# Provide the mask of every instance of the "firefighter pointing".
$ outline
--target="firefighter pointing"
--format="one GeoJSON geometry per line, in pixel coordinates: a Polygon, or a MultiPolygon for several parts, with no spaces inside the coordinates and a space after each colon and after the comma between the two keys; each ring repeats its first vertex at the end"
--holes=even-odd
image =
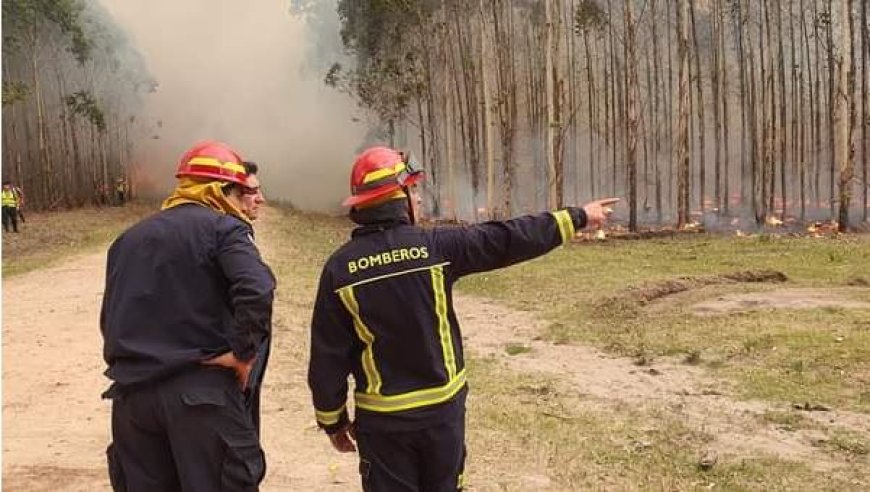
{"type": "Polygon", "coordinates": [[[106,282],[100,321],[108,377],[114,382],[104,396],[112,399],[112,431],[114,442],[107,450],[112,488],[121,491],[255,491],[265,472],[265,461],[259,442],[258,389],[268,354],[275,279],[253,244],[250,206],[263,202],[253,175],[257,170],[226,144],[210,141],[196,145],[181,158],[177,172],[178,186],[159,212],[126,230],[109,248],[106,282]]]}
{"type": "Polygon", "coordinates": [[[309,379],[317,422],[339,452],[352,452],[358,447],[363,490],[370,491],[460,491],[465,458],[464,423],[467,386],[461,334],[452,301],[452,285],[465,275],[497,269],[538,257],[569,241],[580,228],[601,226],[618,198],[596,201],[579,208],[569,207],[553,212],[463,227],[424,229],[415,225],[421,203],[416,186],[424,172],[402,153],[386,147],[373,147],[358,155],[351,174],[351,195],[344,203],[357,227],[349,240],[328,259],[321,276],[312,321],[309,379]],[[353,424],[346,401],[348,376],[353,375],[355,418],[353,424]]]}

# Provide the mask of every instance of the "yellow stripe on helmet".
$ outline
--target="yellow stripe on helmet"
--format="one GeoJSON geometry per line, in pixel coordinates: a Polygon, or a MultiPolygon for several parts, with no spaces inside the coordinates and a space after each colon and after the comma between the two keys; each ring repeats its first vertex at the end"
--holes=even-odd
{"type": "Polygon", "coordinates": [[[240,164],[232,162],[222,162],[216,158],[203,156],[198,156],[190,159],[189,164],[194,165],[200,165],[227,169],[233,172],[247,174],[244,166],[240,164]]]}
{"type": "Polygon", "coordinates": [[[380,169],[369,173],[364,176],[363,180],[363,184],[365,184],[382,179],[386,177],[398,175],[406,167],[404,162],[399,162],[393,167],[389,167],[380,169]]]}

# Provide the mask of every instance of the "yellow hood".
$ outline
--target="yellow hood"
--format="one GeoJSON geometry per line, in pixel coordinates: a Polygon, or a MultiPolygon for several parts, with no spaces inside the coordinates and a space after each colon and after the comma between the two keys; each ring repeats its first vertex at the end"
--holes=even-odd
{"type": "Polygon", "coordinates": [[[221,189],[226,183],[219,181],[203,181],[187,177],[179,178],[179,184],[172,194],[163,202],[161,209],[165,210],[182,204],[193,203],[210,208],[220,213],[234,216],[252,226],[251,220],[237,207],[228,199],[221,189]]]}

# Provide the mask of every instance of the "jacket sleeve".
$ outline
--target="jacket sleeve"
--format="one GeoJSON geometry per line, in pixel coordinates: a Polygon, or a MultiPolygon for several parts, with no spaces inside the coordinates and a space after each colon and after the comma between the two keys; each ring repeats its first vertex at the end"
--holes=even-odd
{"type": "Polygon", "coordinates": [[[349,420],[346,404],[348,388],[348,377],[351,371],[352,356],[355,339],[352,334],[352,320],[342,304],[338,294],[334,292],[329,273],[325,267],[321,276],[313,313],[311,329],[311,351],[309,360],[308,383],[312,393],[317,425],[331,435],[346,425],[349,420]]]}
{"type": "Polygon", "coordinates": [[[275,280],[270,270],[261,259],[253,240],[250,228],[239,222],[237,222],[219,237],[217,251],[217,260],[229,284],[229,295],[235,318],[236,330],[229,341],[231,350],[238,359],[247,361],[253,357],[261,344],[271,335],[271,322],[275,280]]]}
{"type": "Polygon", "coordinates": [[[570,207],[553,212],[524,216],[501,222],[495,221],[459,228],[439,228],[434,233],[435,245],[451,264],[451,269],[456,277],[501,268],[540,256],[569,241],[576,231],[586,226],[586,214],[582,208],[570,207]]]}
{"type": "Polygon", "coordinates": [[[110,365],[114,362],[110,357],[112,340],[112,334],[108,326],[109,310],[111,306],[111,301],[115,288],[115,284],[113,277],[114,266],[117,249],[123,235],[112,243],[108,250],[106,264],[104,289],[101,303],[100,318],[99,322],[101,334],[104,342],[103,349],[103,357],[105,362],[110,365]]]}

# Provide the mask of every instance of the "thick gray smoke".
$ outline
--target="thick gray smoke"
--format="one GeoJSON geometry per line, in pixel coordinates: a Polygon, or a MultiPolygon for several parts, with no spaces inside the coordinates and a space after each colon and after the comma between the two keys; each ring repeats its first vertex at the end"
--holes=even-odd
{"type": "Polygon", "coordinates": [[[338,59],[338,21],[332,0],[322,2],[315,21],[291,14],[289,1],[252,2],[239,0],[152,0],[148,1],[101,0],[142,53],[159,87],[146,98],[146,112],[142,116],[149,133],[136,144],[136,163],[143,168],[159,195],[170,189],[177,158],[194,142],[203,139],[222,139],[237,149],[244,158],[260,163],[260,175],[267,198],[286,200],[301,208],[336,212],[347,190],[349,167],[366,131],[352,100],[323,84],[320,67],[338,59]],[[322,63],[311,56],[323,57],[322,63]]]}

